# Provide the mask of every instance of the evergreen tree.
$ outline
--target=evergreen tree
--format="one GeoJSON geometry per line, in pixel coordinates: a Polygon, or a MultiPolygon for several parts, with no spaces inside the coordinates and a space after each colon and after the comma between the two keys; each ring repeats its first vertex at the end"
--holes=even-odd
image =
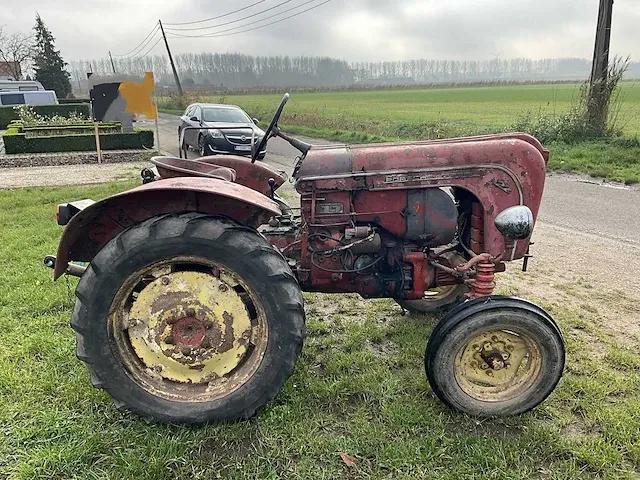
{"type": "Polygon", "coordinates": [[[42,20],[38,13],[36,16],[36,23],[34,29],[35,30],[36,42],[34,61],[35,79],[40,82],[47,90],[54,90],[59,98],[66,98],[70,95],[72,90],[69,78],[70,74],[65,70],[66,64],[62,58],[59,50],[56,50],[54,43],[55,39],[42,20]]]}

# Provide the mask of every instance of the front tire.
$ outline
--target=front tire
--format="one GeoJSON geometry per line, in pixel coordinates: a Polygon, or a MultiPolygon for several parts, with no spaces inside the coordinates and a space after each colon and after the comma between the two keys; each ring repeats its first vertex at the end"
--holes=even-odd
{"type": "Polygon", "coordinates": [[[206,145],[206,143],[203,135],[199,135],[198,140],[198,150],[200,157],[204,157],[207,156],[206,145]]]}
{"type": "Polygon", "coordinates": [[[292,372],[302,346],[304,327],[303,301],[301,291],[284,258],[255,231],[223,218],[194,213],[154,217],[123,232],[109,242],[94,258],[78,285],[71,325],[77,333],[77,357],[87,364],[94,387],[105,389],[115,400],[116,405],[161,421],[192,424],[249,418],[261,406],[275,397],[292,372]]]}
{"type": "Polygon", "coordinates": [[[546,399],[555,388],[562,375],[565,359],[564,342],[559,328],[550,316],[539,307],[529,302],[511,297],[491,296],[470,301],[457,307],[438,323],[429,340],[425,357],[425,367],[428,379],[434,392],[443,402],[456,409],[475,416],[495,416],[520,414],[532,409],[546,399]]]}

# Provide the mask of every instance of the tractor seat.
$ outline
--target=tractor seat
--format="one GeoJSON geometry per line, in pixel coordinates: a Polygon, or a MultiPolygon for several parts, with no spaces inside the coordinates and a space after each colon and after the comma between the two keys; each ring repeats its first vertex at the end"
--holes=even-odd
{"type": "Polygon", "coordinates": [[[232,182],[236,181],[236,171],[231,168],[203,162],[168,156],[154,156],[150,160],[157,168],[161,178],[190,177],[196,176],[197,177],[214,178],[232,182]]]}

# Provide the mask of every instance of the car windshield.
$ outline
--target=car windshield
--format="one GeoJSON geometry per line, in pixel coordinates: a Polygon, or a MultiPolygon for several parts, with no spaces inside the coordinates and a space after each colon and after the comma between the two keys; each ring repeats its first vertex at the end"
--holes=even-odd
{"type": "Polygon", "coordinates": [[[203,108],[203,121],[208,122],[231,123],[250,123],[251,121],[247,115],[239,109],[227,108],[203,108]]]}

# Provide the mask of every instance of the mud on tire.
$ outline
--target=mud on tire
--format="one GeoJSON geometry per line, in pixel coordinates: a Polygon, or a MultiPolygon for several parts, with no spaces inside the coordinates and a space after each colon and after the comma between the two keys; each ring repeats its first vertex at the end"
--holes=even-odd
{"type": "MultiPolygon", "coordinates": [[[[291,373],[302,347],[304,331],[304,311],[301,291],[284,258],[259,234],[228,219],[195,213],[154,217],[123,232],[113,239],[97,254],[78,284],[71,325],[76,332],[76,356],[87,364],[94,387],[105,389],[113,398],[117,406],[157,420],[180,423],[198,423],[249,418],[260,407],[275,397],[291,373]],[[132,358],[138,350],[127,344],[128,338],[133,339],[131,327],[113,328],[121,325],[113,319],[120,318],[115,302],[127,284],[140,272],[144,272],[141,292],[132,293],[127,305],[134,303],[159,279],[148,275],[149,266],[161,265],[162,276],[178,275],[181,280],[190,278],[207,279],[216,268],[206,264],[209,260],[238,279],[238,297],[247,302],[246,315],[253,322],[261,322],[260,335],[250,353],[247,346],[245,355],[254,360],[238,361],[239,373],[229,372],[229,379],[204,380],[202,385],[190,383],[183,384],[161,375],[147,374],[149,365],[139,365],[140,359],[132,358]],[[203,259],[200,263],[188,264],[191,258],[203,259]],[[185,258],[185,262],[170,263],[174,258],[185,258]]],[[[222,274],[218,272],[218,279],[212,276],[211,281],[221,283],[222,274]]]]}

